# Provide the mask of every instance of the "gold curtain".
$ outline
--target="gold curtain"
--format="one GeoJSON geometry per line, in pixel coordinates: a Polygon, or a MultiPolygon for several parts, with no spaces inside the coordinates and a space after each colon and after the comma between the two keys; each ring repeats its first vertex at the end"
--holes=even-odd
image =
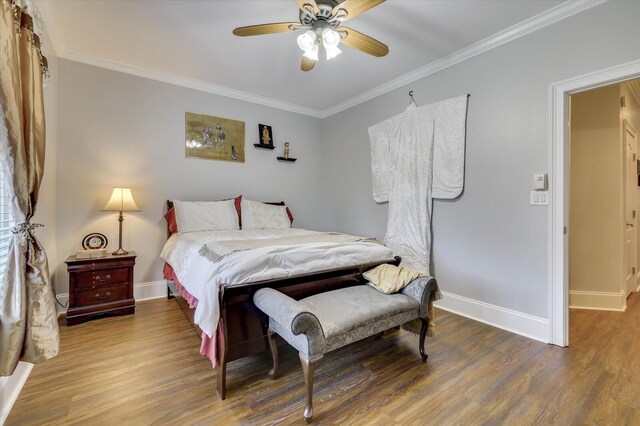
{"type": "Polygon", "coordinates": [[[46,253],[32,231],[37,225],[29,223],[35,211],[44,168],[45,146],[45,124],[43,90],[43,74],[47,72],[47,63],[40,50],[40,39],[33,31],[33,18],[12,0],[0,0],[0,116],[0,162],[9,193],[10,211],[16,225],[12,230],[6,267],[0,286],[0,376],[12,374],[19,360],[34,363],[41,362],[54,356],[59,352],[59,335],[55,305],[51,286],[46,253]]]}

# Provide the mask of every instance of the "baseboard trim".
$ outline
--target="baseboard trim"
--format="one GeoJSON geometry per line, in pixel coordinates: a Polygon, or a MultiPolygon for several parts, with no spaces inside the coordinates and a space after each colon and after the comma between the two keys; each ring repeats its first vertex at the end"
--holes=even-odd
{"type": "Polygon", "coordinates": [[[569,308],[574,309],[580,309],[599,310],[620,312],[624,312],[626,309],[626,292],[622,290],[616,293],[612,292],[574,291],[569,291],[569,308]]]}
{"type": "Polygon", "coordinates": [[[0,377],[0,425],[4,424],[23,387],[27,380],[33,367],[33,364],[24,362],[19,362],[13,375],[5,377],[0,377]]]}
{"type": "Polygon", "coordinates": [[[438,308],[459,315],[529,338],[549,344],[549,321],[544,318],[534,316],[517,311],[461,296],[445,292],[442,292],[444,298],[434,304],[438,308]]]}
{"type": "MultiPolygon", "coordinates": [[[[142,283],[134,283],[134,297],[136,301],[141,301],[166,297],[167,293],[167,287],[166,280],[155,281],[142,283]]],[[[68,292],[63,294],[57,294],[58,301],[63,305],[67,305],[69,298],[68,292]]],[[[61,307],[61,306],[57,304],[58,316],[66,314],[66,309],[61,307]]]]}

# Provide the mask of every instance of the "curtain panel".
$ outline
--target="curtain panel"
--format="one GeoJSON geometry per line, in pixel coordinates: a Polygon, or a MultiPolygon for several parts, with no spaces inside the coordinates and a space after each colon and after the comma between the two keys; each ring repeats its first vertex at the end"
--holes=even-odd
{"type": "Polygon", "coordinates": [[[0,376],[11,375],[20,360],[32,363],[38,363],[57,355],[59,351],[59,330],[46,253],[32,230],[39,225],[30,223],[35,211],[44,168],[45,148],[45,123],[43,89],[43,76],[47,74],[47,63],[41,52],[40,38],[34,32],[32,16],[14,0],[0,0],[0,163],[8,191],[12,217],[15,224],[9,244],[7,262],[0,289],[0,376]]]}

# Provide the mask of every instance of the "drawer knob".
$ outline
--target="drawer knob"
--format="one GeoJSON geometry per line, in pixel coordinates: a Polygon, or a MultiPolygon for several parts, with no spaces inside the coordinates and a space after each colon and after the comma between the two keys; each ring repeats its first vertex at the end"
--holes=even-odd
{"type": "Polygon", "coordinates": [[[99,300],[103,300],[108,298],[112,295],[111,294],[110,292],[105,292],[107,293],[103,296],[100,295],[100,293],[96,293],[95,298],[99,300]]]}
{"type": "Polygon", "coordinates": [[[101,282],[107,281],[111,279],[111,275],[109,274],[107,274],[103,279],[101,276],[97,276],[95,277],[95,281],[99,281],[97,282],[103,281],[101,282]]]}

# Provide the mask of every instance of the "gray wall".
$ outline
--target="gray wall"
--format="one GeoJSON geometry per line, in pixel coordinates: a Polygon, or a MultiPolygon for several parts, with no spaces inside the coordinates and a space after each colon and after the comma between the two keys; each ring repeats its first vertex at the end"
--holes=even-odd
{"type": "Polygon", "coordinates": [[[605,3],[562,21],[324,120],[322,126],[328,157],[328,183],[332,205],[341,207],[334,210],[331,219],[337,230],[383,237],[386,225],[387,205],[375,205],[371,193],[371,174],[367,128],[404,110],[408,103],[407,91],[413,90],[417,103],[421,105],[467,93],[471,93],[468,120],[465,192],[459,199],[452,201],[435,201],[433,217],[433,271],[444,291],[544,318],[548,317],[548,208],[528,206],[533,173],[549,171],[549,84],[564,79],[636,59],[640,56],[638,48],[640,37],[640,2],[620,1],[605,3]]]}
{"type": "Polygon", "coordinates": [[[434,271],[444,291],[544,318],[548,317],[548,207],[529,207],[532,174],[549,171],[549,84],[560,80],[638,58],[640,2],[616,2],[603,4],[329,118],[320,120],[60,59],[58,89],[57,218],[58,290],[65,293],[67,280],[63,259],[78,248],[81,238],[89,232],[105,232],[113,245],[117,243],[117,220],[112,212],[100,212],[113,186],[131,186],[143,212],[126,214],[124,246],[139,252],[135,282],[161,280],[161,261],[157,258],[165,239],[162,205],[167,198],[216,199],[242,194],[257,200],[285,200],[292,207],[298,227],[335,230],[383,237],[386,225],[387,206],[373,203],[367,127],[401,112],[408,104],[407,92],[413,89],[419,105],[471,92],[468,126],[465,194],[455,201],[434,201],[434,271]],[[184,111],[199,112],[247,121],[246,164],[184,159],[184,111]],[[273,125],[276,144],[292,141],[292,155],[300,158],[295,165],[276,162],[275,153],[255,150],[252,146],[259,122],[273,125]]]}
{"type": "Polygon", "coordinates": [[[291,208],[296,219],[293,226],[311,229],[327,229],[329,225],[324,210],[328,193],[323,165],[324,146],[320,137],[321,125],[320,120],[300,115],[60,59],[59,72],[57,181],[58,293],[66,293],[68,282],[64,258],[78,250],[82,237],[90,232],[103,232],[110,240],[110,251],[117,247],[117,213],[99,211],[107,202],[113,186],[130,186],[141,212],[125,213],[123,245],[125,249],[135,249],[139,255],[135,271],[135,283],[149,282],[162,279],[162,264],[158,256],[166,239],[166,228],[163,216],[166,199],[199,200],[215,200],[243,194],[248,198],[267,201],[284,200],[291,208]],[[184,158],[184,128],[185,110],[246,121],[245,164],[184,158]],[[258,141],[258,123],[272,125],[277,149],[273,151],[258,150],[252,146],[258,141]],[[291,142],[291,156],[299,158],[296,163],[284,163],[276,161],[285,141],[291,142]]]}

